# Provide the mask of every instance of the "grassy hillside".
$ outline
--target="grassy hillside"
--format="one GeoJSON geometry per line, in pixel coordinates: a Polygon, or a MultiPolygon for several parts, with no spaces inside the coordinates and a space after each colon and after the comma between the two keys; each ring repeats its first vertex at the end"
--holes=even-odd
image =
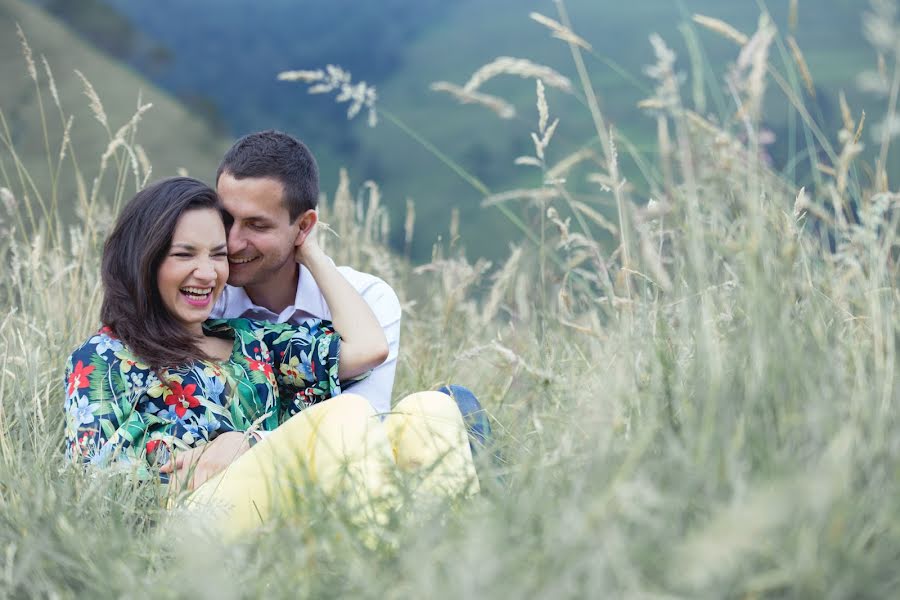
{"type": "MultiPolygon", "coordinates": [[[[284,128],[307,140],[319,159],[325,190],[335,189],[339,168],[348,165],[358,183],[366,177],[382,184],[396,231],[401,230],[407,198],[415,198],[419,223],[412,251],[419,261],[427,258],[438,233],[447,233],[451,207],[460,208],[463,225],[462,239],[473,255],[502,256],[513,233],[505,216],[476,210],[481,195],[389,122],[369,131],[360,121],[346,122],[344,108],[327,96],[308,96],[304,87],[277,82],[274,77],[279,70],[339,63],[378,88],[381,104],[495,191],[535,184],[533,173],[511,162],[531,145],[527,134],[535,116],[533,83],[504,77],[488,83],[483,91],[503,96],[518,108],[518,118],[503,122],[480,106],[459,106],[447,95],[429,91],[429,84],[440,79],[462,84],[476,68],[502,54],[548,64],[572,79],[577,77],[567,48],[527,16],[532,9],[556,18],[555,4],[547,0],[464,0],[452,3],[396,1],[362,5],[349,0],[328,3],[254,2],[250,0],[138,3],[121,0],[95,0],[92,11],[109,5],[141,35],[144,46],[158,46],[166,59],[156,63],[122,52],[120,57],[233,134],[269,127],[284,128]]],[[[642,153],[654,152],[653,120],[634,107],[651,86],[642,69],[653,59],[648,34],[658,31],[676,52],[689,105],[724,122],[733,122],[732,101],[719,76],[737,59],[737,47],[712,33],[691,26],[702,53],[699,75],[691,63],[681,27],[695,11],[725,20],[746,34],[754,32],[762,2],[722,2],[718,0],[646,0],[624,4],[605,0],[569,0],[566,4],[576,31],[594,47],[586,59],[595,89],[612,123],[642,153]],[[694,84],[704,91],[704,105],[694,106],[694,84]]],[[[798,28],[793,32],[788,24],[789,1],[768,3],[782,37],[792,33],[803,50],[819,93],[806,101],[825,132],[839,127],[838,90],[845,89],[852,106],[875,119],[880,107],[857,94],[854,81],[861,64],[874,64],[874,55],[863,42],[859,0],[799,1],[798,28]]],[[[767,107],[765,127],[776,134],[770,154],[789,179],[802,183],[810,177],[810,163],[796,157],[804,143],[782,100],[774,96],[767,107]]],[[[552,159],[591,142],[592,123],[581,99],[549,90],[550,108],[562,117],[552,159]]],[[[793,60],[785,48],[773,48],[773,65],[783,73],[793,60]]],[[[640,180],[624,148],[623,169],[632,181],[640,180]]],[[[78,26],[101,47],[111,47],[95,29],[78,26]]],[[[47,6],[68,6],[49,0],[34,0],[47,6]]],[[[580,191],[589,190],[582,176],[580,191]]],[[[396,233],[394,248],[403,246],[396,233]]]]}
{"type": "MultiPolygon", "coordinates": [[[[494,0],[487,3],[460,3],[454,13],[411,46],[404,66],[380,86],[381,104],[496,191],[539,183],[531,169],[513,166],[513,160],[532,146],[528,135],[537,120],[533,82],[506,76],[485,84],[483,91],[501,96],[518,108],[518,118],[504,122],[484,107],[458,104],[449,96],[428,90],[429,83],[438,79],[463,84],[474,71],[497,56],[517,56],[551,66],[577,83],[577,74],[564,42],[551,38],[547,30],[527,17],[533,9],[558,20],[554,4],[540,1],[494,0]]],[[[721,2],[717,0],[650,0],[620,3],[571,0],[566,3],[575,31],[594,47],[585,57],[594,88],[610,122],[642,153],[653,154],[656,140],[654,119],[636,108],[636,103],[648,96],[652,83],[642,70],[654,61],[648,34],[657,31],[678,54],[677,69],[686,77],[682,89],[688,105],[725,123],[733,122],[734,108],[720,77],[737,58],[737,46],[689,22],[691,13],[702,13],[722,19],[749,35],[756,29],[759,11],[753,2],[721,2]],[[691,95],[695,76],[680,26],[688,23],[702,49],[706,69],[701,74],[706,107],[695,107],[691,95]]],[[[426,253],[436,231],[446,231],[451,206],[460,207],[465,240],[475,252],[501,253],[513,231],[501,215],[479,211],[480,195],[398,129],[386,126],[374,132],[359,128],[363,146],[359,157],[372,164],[393,203],[408,195],[417,199],[418,216],[426,221],[417,250],[426,253]]],[[[854,110],[866,109],[868,116],[878,115],[881,107],[855,90],[855,79],[862,66],[874,63],[874,54],[863,40],[859,2],[829,0],[814,5],[801,2],[796,34],[819,92],[816,99],[805,99],[825,131],[837,131],[840,120],[837,104],[838,91],[845,90],[854,110]]],[[[549,89],[550,114],[561,117],[550,164],[586,144],[597,144],[588,112],[582,109],[583,99],[549,89]]],[[[766,110],[765,127],[775,132],[779,170],[788,164],[789,111],[781,93],[772,93],[766,110]]],[[[782,35],[788,35],[788,2],[771,2],[769,8],[782,35]]],[[[799,171],[787,173],[788,177],[809,185],[809,163],[799,171]]],[[[624,169],[630,180],[639,180],[623,146],[624,169]]],[[[784,73],[782,54],[773,48],[773,63],[784,73]]],[[[587,190],[583,178],[575,189],[587,190]]]]}
{"type": "MultiPolygon", "coordinates": [[[[66,26],[34,7],[16,0],[5,0],[0,6],[0,67],[0,104],[6,119],[11,140],[24,166],[34,175],[35,183],[49,201],[51,183],[47,165],[47,156],[34,81],[29,78],[16,28],[18,22],[28,39],[36,62],[38,80],[44,95],[43,99],[49,140],[55,140],[50,155],[57,158],[65,120],[71,115],[73,119],[71,135],[73,143],[63,164],[58,202],[64,212],[70,215],[75,204],[76,192],[71,155],[82,165],[85,181],[90,185],[99,167],[97,159],[107,147],[111,136],[95,118],[83,93],[84,85],[73,71],[79,70],[92,82],[103,103],[110,129],[113,134],[136,112],[138,100],[154,105],[144,115],[140,125],[140,143],[153,167],[152,178],[174,175],[181,168],[202,179],[210,179],[227,144],[167,93],[116,61],[94,49],[69,31],[66,26]],[[66,113],[62,118],[53,103],[41,57],[45,57],[52,70],[57,91],[66,113]]],[[[23,191],[17,182],[12,156],[4,146],[0,152],[0,160],[10,179],[1,185],[10,187],[17,196],[22,197],[23,191]]]]}

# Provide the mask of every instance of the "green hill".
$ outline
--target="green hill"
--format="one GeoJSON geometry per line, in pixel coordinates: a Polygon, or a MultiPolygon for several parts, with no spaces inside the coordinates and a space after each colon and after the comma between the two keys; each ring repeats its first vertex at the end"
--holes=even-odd
{"type": "MultiPolygon", "coordinates": [[[[97,172],[100,157],[109,143],[109,136],[93,115],[81,81],[74,72],[77,68],[92,82],[102,101],[113,133],[134,114],[139,98],[154,105],[144,116],[139,129],[138,143],[142,146],[153,168],[152,179],[175,175],[181,168],[206,181],[212,178],[218,161],[227,145],[227,141],[211,132],[208,126],[191,114],[169,94],[121,64],[91,47],[62,24],[37,8],[16,0],[5,0],[0,6],[0,67],[0,107],[4,112],[17,153],[43,193],[49,192],[48,167],[35,86],[28,74],[16,28],[18,22],[27,37],[37,62],[53,155],[57,152],[63,129],[57,109],[53,105],[41,59],[45,57],[53,72],[55,83],[65,111],[74,117],[72,135],[80,167],[89,185],[97,172]]],[[[61,210],[68,214],[74,205],[74,177],[62,176],[60,198],[61,210]]],[[[7,173],[14,174],[11,154],[2,147],[0,159],[7,173]]],[[[0,184],[11,187],[17,195],[21,194],[14,181],[0,184]]]]}
{"type": "MultiPolygon", "coordinates": [[[[431,81],[446,80],[462,85],[477,68],[501,55],[520,57],[553,67],[581,87],[567,46],[527,16],[533,9],[558,20],[553,3],[537,1],[495,0],[484,3],[460,3],[450,17],[438,24],[409,48],[404,66],[379,87],[381,103],[495,191],[540,184],[533,168],[513,166],[516,156],[533,152],[529,134],[537,125],[534,83],[506,75],[484,85],[484,92],[501,96],[516,106],[518,117],[505,122],[482,106],[460,105],[448,95],[428,90],[431,81]]],[[[677,69],[686,76],[680,92],[691,105],[692,72],[683,35],[677,28],[697,12],[717,17],[752,35],[760,13],[756,2],[722,2],[718,0],[654,0],[615,4],[590,0],[569,0],[566,4],[576,32],[594,47],[584,58],[605,116],[643,152],[655,152],[655,122],[635,106],[649,95],[633,82],[653,87],[643,68],[655,61],[648,36],[657,31],[677,53],[677,69]],[[611,61],[634,79],[629,79],[610,66],[611,61]]],[[[426,253],[436,231],[446,231],[451,205],[460,208],[463,236],[470,248],[491,254],[504,250],[513,232],[503,216],[479,210],[481,196],[398,129],[387,125],[372,131],[359,127],[362,146],[358,156],[373,163],[389,199],[416,198],[420,224],[417,251],[426,253]]],[[[805,99],[815,116],[821,116],[823,130],[834,139],[840,120],[836,98],[843,88],[855,110],[865,107],[870,118],[882,108],[855,90],[855,75],[875,64],[874,54],[862,38],[861,2],[830,0],[813,5],[801,2],[796,38],[804,51],[819,93],[817,100],[805,99]]],[[[594,130],[588,111],[575,97],[548,88],[550,115],[561,120],[547,159],[551,164],[590,141],[594,130]]],[[[715,34],[694,26],[707,62],[715,78],[706,72],[705,89],[707,104],[704,112],[727,122],[736,109],[723,87],[721,74],[737,59],[738,47],[715,34]]],[[[780,151],[786,155],[788,131],[786,104],[781,93],[772,91],[765,118],[767,128],[775,132],[780,151]]],[[[769,8],[782,36],[788,34],[788,2],[769,2],[769,8]]],[[[594,192],[592,202],[597,202],[597,187],[582,182],[580,188],[594,192]]],[[[626,174],[635,175],[623,149],[626,174]]],[[[310,106],[316,100],[303,100],[296,91],[298,101],[310,106]]],[[[787,161],[786,157],[775,165],[781,169],[787,161]]]]}
{"type": "MultiPolygon", "coordinates": [[[[355,185],[368,177],[382,186],[398,248],[407,197],[416,201],[417,218],[413,257],[426,259],[437,236],[447,231],[452,207],[460,210],[462,240],[473,255],[500,256],[517,234],[497,211],[478,211],[482,196],[386,118],[375,130],[345,118],[345,105],[336,105],[331,95],[308,96],[305,86],[275,81],[280,69],[315,68],[337,62],[378,88],[380,108],[395,115],[494,191],[539,184],[535,170],[513,165],[514,158],[530,151],[536,116],[533,82],[502,76],[484,86],[486,92],[504,97],[517,107],[517,118],[503,121],[481,106],[461,106],[447,95],[428,90],[431,82],[443,80],[461,84],[480,66],[504,54],[551,66],[577,83],[577,77],[568,48],[527,16],[534,9],[556,19],[555,3],[545,0],[462,0],[453,3],[396,1],[362,6],[352,0],[334,0],[316,7],[287,0],[260,4],[249,0],[135,3],[124,0],[90,0],[91,18],[60,0],[32,0],[64,18],[96,47],[104,48],[189,106],[192,113],[233,136],[261,128],[278,127],[304,138],[319,159],[324,192],[336,187],[339,167],[348,166],[355,185]],[[123,44],[122,27],[137,42],[123,44]]],[[[789,29],[789,2],[722,2],[718,0],[643,0],[624,4],[603,0],[567,0],[574,30],[594,47],[584,58],[607,119],[642,153],[654,153],[654,121],[635,107],[653,85],[642,70],[655,59],[647,36],[657,31],[678,54],[677,70],[685,76],[681,92],[691,107],[722,122],[732,122],[736,109],[721,76],[739,55],[737,46],[689,22],[691,13],[701,13],[722,19],[749,35],[755,30],[761,7],[769,9],[782,36],[794,33],[816,83],[816,96],[804,100],[820,127],[834,141],[839,125],[838,92],[844,89],[855,112],[865,108],[870,125],[879,119],[880,105],[856,91],[856,74],[875,65],[875,55],[863,39],[861,17],[866,4],[855,0],[799,2],[798,28],[789,29]],[[690,62],[683,27],[693,29],[705,66],[700,82],[690,62]],[[695,82],[703,89],[704,105],[694,105],[695,82]]],[[[810,161],[797,160],[796,150],[805,144],[780,92],[774,91],[766,107],[765,126],[774,133],[775,142],[769,149],[775,167],[799,185],[810,183],[810,161]]],[[[551,115],[561,120],[548,157],[551,163],[584,145],[597,144],[589,114],[579,98],[551,89],[548,93],[551,115]]],[[[597,210],[607,209],[581,173],[573,173],[577,192],[592,193],[597,210]]],[[[781,72],[794,63],[789,51],[774,47],[773,61],[781,72]]],[[[626,177],[638,179],[625,148],[620,152],[626,177]]],[[[161,159],[188,161],[189,152],[171,152],[161,159]]],[[[179,128],[177,142],[190,144],[179,128]]]]}

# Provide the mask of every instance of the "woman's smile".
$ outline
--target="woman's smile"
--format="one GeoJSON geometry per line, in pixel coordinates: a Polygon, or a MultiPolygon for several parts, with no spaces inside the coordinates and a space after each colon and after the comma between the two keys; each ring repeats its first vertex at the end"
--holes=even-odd
{"type": "Polygon", "coordinates": [[[203,307],[208,305],[211,299],[214,288],[210,287],[206,288],[190,287],[183,287],[181,291],[186,301],[193,306],[203,307]]]}

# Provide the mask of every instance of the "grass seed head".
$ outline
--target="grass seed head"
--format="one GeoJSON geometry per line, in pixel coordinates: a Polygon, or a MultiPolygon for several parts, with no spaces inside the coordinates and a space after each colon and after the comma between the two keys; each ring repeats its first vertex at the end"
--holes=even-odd
{"type": "Polygon", "coordinates": [[[431,84],[430,89],[434,91],[445,92],[450,94],[458,101],[463,104],[477,104],[485,107],[493,111],[502,119],[510,119],[514,118],[516,114],[516,110],[514,106],[500,97],[476,91],[471,91],[452,83],[443,81],[439,81],[431,84]]]}
{"type": "Polygon", "coordinates": [[[529,16],[531,19],[543,25],[552,31],[553,37],[574,45],[589,51],[592,50],[591,45],[582,38],[576,35],[571,29],[564,26],[560,23],[537,12],[532,12],[529,16]]]}
{"type": "Polygon", "coordinates": [[[510,57],[499,57],[493,61],[479,68],[470,78],[464,86],[466,91],[475,91],[486,82],[501,74],[513,75],[523,78],[542,79],[544,84],[570,93],[573,88],[570,80],[550,67],[538,64],[526,59],[521,59],[510,57]]]}

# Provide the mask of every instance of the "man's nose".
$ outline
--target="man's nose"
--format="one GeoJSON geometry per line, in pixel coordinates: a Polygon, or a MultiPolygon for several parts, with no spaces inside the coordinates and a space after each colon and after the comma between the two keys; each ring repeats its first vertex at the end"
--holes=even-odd
{"type": "Polygon", "coordinates": [[[243,237],[241,228],[236,223],[231,225],[227,233],[227,249],[229,254],[235,254],[241,251],[246,247],[246,243],[243,237]]]}

